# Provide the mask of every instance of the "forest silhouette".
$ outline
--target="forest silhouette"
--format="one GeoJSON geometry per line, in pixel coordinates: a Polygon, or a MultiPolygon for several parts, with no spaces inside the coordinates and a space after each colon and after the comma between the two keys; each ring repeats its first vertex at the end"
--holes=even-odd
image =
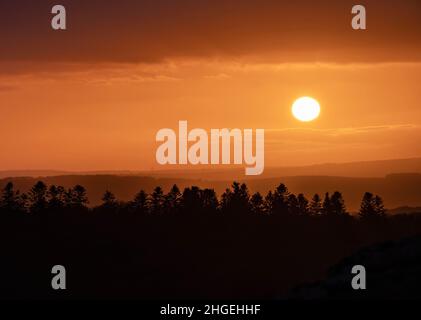
{"type": "Polygon", "coordinates": [[[303,194],[293,195],[283,183],[265,195],[258,193],[250,194],[246,184],[234,183],[219,198],[214,190],[191,187],[180,190],[175,184],[166,194],[161,187],[156,187],[151,194],[140,190],[130,202],[119,201],[110,190],[105,191],[101,205],[90,208],[86,190],[81,184],[68,189],[54,185],[48,186],[39,180],[27,193],[19,193],[10,182],[2,189],[0,203],[0,243],[3,259],[0,270],[3,276],[1,298],[138,298],[142,299],[215,298],[273,298],[286,296],[294,287],[324,278],[331,266],[365,246],[390,240],[395,240],[416,235],[421,232],[421,214],[387,215],[381,197],[368,192],[363,195],[358,215],[349,215],[341,192],[316,194],[309,200],[303,194]],[[68,271],[69,290],[61,294],[50,289],[51,267],[57,264],[64,265],[68,271]]]}

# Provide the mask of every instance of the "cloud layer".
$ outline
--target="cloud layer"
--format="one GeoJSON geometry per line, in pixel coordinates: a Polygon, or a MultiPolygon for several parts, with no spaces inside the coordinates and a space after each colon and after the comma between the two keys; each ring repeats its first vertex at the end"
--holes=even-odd
{"type": "Polygon", "coordinates": [[[357,62],[421,61],[421,2],[417,0],[367,0],[368,31],[354,31],[351,27],[351,8],[356,2],[352,0],[335,1],[325,0],[316,1],[302,0],[291,1],[223,0],[212,1],[208,0],[156,0],[152,1],[138,0],[102,1],[63,0],[59,2],[66,7],[68,31],[53,31],[50,26],[52,6],[57,2],[48,0],[19,0],[0,2],[0,61],[71,62],[93,63],[108,62],[155,62],[178,57],[222,57],[237,58],[246,56],[260,61],[285,62],[310,62],[319,61],[344,63],[357,62]]]}

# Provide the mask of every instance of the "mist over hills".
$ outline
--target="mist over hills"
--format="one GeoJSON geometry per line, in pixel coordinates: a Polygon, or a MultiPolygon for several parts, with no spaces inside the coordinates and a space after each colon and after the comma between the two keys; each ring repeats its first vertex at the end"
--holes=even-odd
{"type": "MultiPolygon", "coordinates": [[[[395,173],[421,173],[421,158],[411,158],[407,159],[401,159],[370,161],[353,162],[343,163],[329,163],[304,166],[276,167],[266,167],[263,174],[252,178],[257,179],[277,177],[302,176],[368,177],[384,177],[387,175],[395,173]]],[[[113,170],[81,171],[49,170],[0,170],[0,178],[15,177],[41,177],[71,175],[121,175],[150,176],[154,177],[199,179],[218,180],[253,179],[244,175],[244,166],[217,167],[199,166],[193,169],[186,169],[182,166],[170,166],[171,169],[147,171],[113,170]]]]}
{"type": "Polygon", "coordinates": [[[329,163],[304,166],[276,167],[266,167],[262,175],[254,177],[244,177],[244,167],[239,168],[221,169],[210,169],[204,166],[204,169],[176,170],[157,171],[152,175],[157,176],[174,177],[182,175],[183,177],[188,178],[219,180],[236,179],[257,179],[279,177],[304,176],[322,176],[345,177],[384,177],[391,174],[400,173],[421,173],[421,158],[410,158],[408,159],[400,159],[356,162],[340,163],[329,163]]]}

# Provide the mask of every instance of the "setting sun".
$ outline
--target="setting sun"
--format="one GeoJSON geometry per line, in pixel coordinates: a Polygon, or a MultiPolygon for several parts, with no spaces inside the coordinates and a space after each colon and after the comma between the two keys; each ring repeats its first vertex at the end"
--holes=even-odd
{"type": "Polygon", "coordinates": [[[306,122],[312,121],[318,117],[320,113],[320,106],[317,100],[314,99],[310,97],[301,97],[294,102],[292,106],[292,112],[295,118],[301,121],[306,122]]]}

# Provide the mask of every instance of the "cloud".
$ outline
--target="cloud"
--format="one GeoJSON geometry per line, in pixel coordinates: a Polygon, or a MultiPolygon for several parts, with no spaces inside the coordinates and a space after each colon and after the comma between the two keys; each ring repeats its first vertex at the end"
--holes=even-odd
{"type": "Polygon", "coordinates": [[[335,147],[345,148],[349,147],[362,149],[367,148],[373,149],[387,147],[403,145],[413,145],[413,141],[418,139],[421,134],[421,126],[410,124],[392,124],[394,125],[370,126],[341,128],[321,129],[309,129],[293,128],[270,130],[265,130],[266,134],[266,144],[278,148],[288,148],[289,151],[302,149],[309,150],[314,150],[331,149],[335,147]]]}
{"type": "Polygon", "coordinates": [[[5,92],[12,91],[18,89],[18,86],[16,85],[0,85],[0,94],[1,92],[5,92]]]}
{"type": "Polygon", "coordinates": [[[272,130],[265,130],[265,147],[268,159],[282,159],[287,165],[298,165],[305,164],[308,159],[312,159],[313,163],[334,162],[343,162],[369,159],[373,160],[381,158],[387,159],[399,157],[404,158],[419,156],[421,149],[416,143],[421,135],[421,126],[410,124],[392,124],[390,125],[324,129],[296,129],[292,128],[272,130]]]}
{"type": "Polygon", "coordinates": [[[283,133],[292,134],[304,134],[308,133],[313,134],[317,134],[329,136],[337,136],[357,134],[371,133],[388,131],[392,130],[413,129],[420,129],[421,126],[413,124],[393,124],[389,125],[369,126],[354,127],[336,128],[319,129],[321,128],[295,128],[273,129],[267,129],[266,131],[270,133],[277,134],[283,133]]]}
{"type": "Polygon", "coordinates": [[[218,73],[220,74],[209,75],[205,75],[204,77],[205,79],[216,80],[222,80],[231,78],[231,76],[225,73],[218,73]]]}
{"type": "Polygon", "coordinates": [[[356,2],[352,0],[335,1],[321,0],[316,2],[308,0],[285,1],[273,0],[212,0],[156,0],[152,1],[140,0],[100,1],[62,0],[61,4],[66,7],[68,31],[53,31],[50,26],[51,8],[56,2],[49,0],[20,0],[16,1],[1,1],[0,6],[0,62],[34,62],[26,67],[37,68],[50,63],[78,63],[89,64],[112,63],[158,63],[168,59],[187,58],[244,58],[272,63],[315,62],[357,63],[421,61],[421,31],[419,24],[421,17],[421,2],[417,0],[366,0],[368,31],[355,31],[350,27],[351,9],[356,2]]]}
{"type": "Polygon", "coordinates": [[[183,80],[177,72],[178,67],[168,64],[117,64],[113,63],[95,64],[71,63],[50,63],[41,67],[32,63],[22,63],[8,64],[5,68],[1,68],[5,63],[0,63],[0,80],[12,83],[21,83],[25,81],[39,83],[46,83],[66,81],[74,81],[93,85],[134,84],[150,82],[175,82],[183,80]]]}

